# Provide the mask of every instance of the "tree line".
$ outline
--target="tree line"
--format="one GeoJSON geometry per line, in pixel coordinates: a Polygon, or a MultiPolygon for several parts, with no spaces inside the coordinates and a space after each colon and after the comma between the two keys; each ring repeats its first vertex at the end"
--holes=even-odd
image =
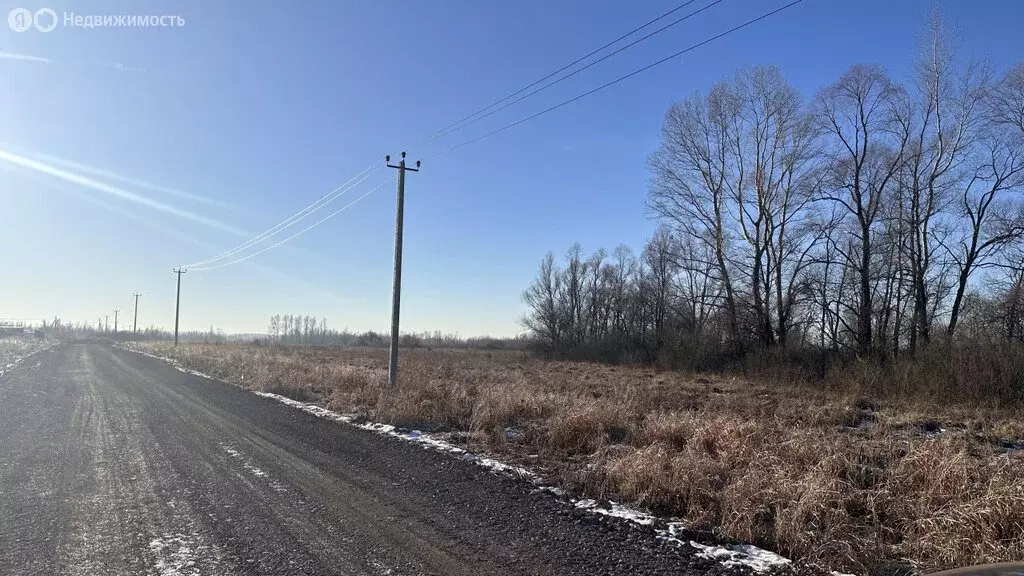
{"type": "Polygon", "coordinates": [[[999,73],[983,61],[960,62],[938,16],[933,16],[907,83],[896,82],[878,65],[856,64],[809,99],[802,96],[774,66],[743,68],[733,77],[671,105],[663,121],[660,146],[649,158],[651,181],[646,206],[660,225],[638,255],[626,247],[585,255],[577,244],[559,262],[549,252],[523,298],[528,310],[522,322],[542,350],[550,355],[638,361],[666,358],[701,366],[735,359],[757,349],[813,350],[851,356],[888,358],[912,354],[933,342],[979,337],[1014,342],[1024,337],[1024,63],[999,73]]]}
{"type": "MultiPolygon", "coordinates": [[[[326,318],[317,318],[307,315],[271,315],[268,326],[267,338],[272,342],[280,344],[304,345],[380,347],[390,346],[390,335],[371,330],[360,332],[352,332],[346,328],[339,330],[328,327],[326,318]]],[[[486,336],[465,338],[459,335],[434,331],[426,332],[401,334],[399,344],[402,348],[469,348],[492,349],[516,349],[525,347],[526,342],[524,338],[498,338],[486,336]]]]}

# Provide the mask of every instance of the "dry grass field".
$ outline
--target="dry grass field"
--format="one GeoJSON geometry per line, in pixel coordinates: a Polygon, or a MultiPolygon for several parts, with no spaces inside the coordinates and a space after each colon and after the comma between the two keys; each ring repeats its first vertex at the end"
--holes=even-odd
{"type": "Polygon", "coordinates": [[[33,338],[17,337],[8,337],[4,338],[0,338],[0,374],[9,365],[48,345],[47,341],[33,338]]]}
{"type": "Polygon", "coordinates": [[[812,566],[861,573],[921,572],[964,565],[1024,559],[1024,421],[1019,410],[972,405],[934,405],[916,398],[865,396],[848,386],[841,392],[802,385],[764,384],[741,378],[662,371],[654,368],[543,361],[518,352],[414,349],[402,352],[400,387],[394,394],[386,386],[386,350],[235,345],[147,345],[146,351],[176,358],[184,365],[247,387],[323,404],[339,412],[355,412],[377,421],[448,434],[456,441],[530,467],[551,482],[591,497],[613,499],[685,519],[693,529],[757,544],[812,566]]]}

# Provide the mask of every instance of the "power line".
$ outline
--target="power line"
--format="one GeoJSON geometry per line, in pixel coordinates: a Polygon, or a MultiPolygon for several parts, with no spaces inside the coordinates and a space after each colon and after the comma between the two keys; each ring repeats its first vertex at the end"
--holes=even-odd
{"type": "Polygon", "coordinates": [[[732,28],[645,66],[553,106],[472,139],[460,143],[432,156],[436,156],[448,153],[502,132],[553,111],[619,83],[623,81],[719,39],[749,26],[785,10],[803,1],[804,0],[795,0],[787,4],[743,23],[732,28]]]}
{"type": "MultiPolygon", "coordinates": [[[[428,143],[466,127],[505,108],[521,101],[539,92],[605,60],[640,42],[673,26],[722,1],[718,0],[693,13],[687,15],[576,70],[521,96],[526,91],[550,79],[640,31],[692,4],[698,0],[688,0],[605,44],[593,50],[543,77],[468,115],[420,139],[421,143],[428,143]]],[[[334,189],[326,195],[283,221],[260,234],[232,248],[213,257],[187,265],[196,271],[214,268],[205,266],[228,258],[269,238],[321,208],[327,203],[342,195],[339,190],[345,187],[351,188],[371,176],[376,170],[370,172],[373,163],[347,182],[334,189]]]]}
{"type": "Polygon", "coordinates": [[[371,164],[343,184],[337,186],[324,196],[272,227],[244,242],[218,255],[186,266],[187,267],[198,267],[224,259],[238,253],[275,235],[294,224],[341,196],[382,169],[379,165],[371,164]]]}
{"type": "MultiPolygon", "coordinates": [[[[614,56],[703,12],[725,0],[716,0],[707,5],[669,23],[664,26],[645,35],[583,66],[537,88],[503,104],[459,126],[455,126],[431,139],[428,142],[451,134],[478,122],[544,90],[576,75],[614,56]]],[[[679,7],[684,7],[696,1],[691,0],[679,7]]]]}
{"type": "Polygon", "coordinates": [[[689,0],[609,42],[579,58],[541,78],[470,114],[444,127],[421,139],[420,142],[430,142],[442,136],[455,126],[473,118],[510,99],[549,79],[583,61],[658,21],[682,9],[697,0],[689,0]]]}
{"type": "Polygon", "coordinates": [[[191,268],[190,271],[207,271],[221,268],[245,261],[262,254],[287,242],[318,226],[349,208],[376,191],[390,180],[384,180],[368,191],[351,202],[329,214],[323,218],[290,236],[272,245],[266,247],[256,252],[228,262],[199,268],[191,268]]]}
{"type": "MultiPolygon", "coordinates": [[[[598,48],[542,78],[455,122],[421,140],[429,142],[463,128],[506,107],[510,106],[590,67],[723,1],[717,0],[602,57],[523,96],[515,98],[523,93],[622,40],[696,1],[690,0],[598,48]]],[[[347,186],[346,191],[370,177],[376,172],[370,165],[347,182],[292,216],[250,240],[212,258],[189,265],[196,271],[206,271],[224,267],[247,260],[279,246],[316,227],[352,206],[381,187],[383,182],[348,204],[287,238],[241,258],[210,266],[204,266],[236,254],[274,235],[310,214],[341,195],[335,193],[347,186]]],[[[508,130],[598,92],[772,16],[804,1],[794,0],[789,3],[736,26],[725,31],[576,96],[504,126],[446,149],[431,156],[445,154],[508,130]]]]}
{"type": "Polygon", "coordinates": [[[352,188],[365,180],[382,168],[371,164],[344,183],[332,189],[329,193],[272,227],[245,242],[211,258],[194,263],[188,266],[202,266],[231,256],[275,235],[284,229],[301,220],[313,212],[317,211],[323,206],[348,192],[352,188]]]}

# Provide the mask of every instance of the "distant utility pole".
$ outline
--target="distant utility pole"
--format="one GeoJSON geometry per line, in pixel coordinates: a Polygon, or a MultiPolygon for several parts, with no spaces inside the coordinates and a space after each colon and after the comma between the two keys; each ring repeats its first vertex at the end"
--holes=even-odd
{"type": "Polygon", "coordinates": [[[119,311],[116,307],[114,310],[115,314],[114,333],[115,337],[116,337],[118,330],[118,313],[119,311]]]}
{"type": "Polygon", "coordinates": [[[138,302],[139,296],[142,294],[138,293],[133,293],[134,299],[135,300],[134,305],[133,331],[133,342],[137,337],[137,322],[138,302]]]}
{"type": "Polygon", "coordinates": [[[386,165],[399,171],[398,182],[394,266],[394,278],[393,283],[390,354],[389,369],[389,384],[393,389],[397,384],[399,336],[399,324],[401,284],[404,196],[405,175],[406,171],[418,172],[421,164],[420,160],[416,162],[416,168],[407,168],[405,160],[406,152],[402,151],[399,165],[390,165],[390,155],[386,156],[386,165]]]}
{"type": "Polygon", "coordinates": [[[178,344],[179,320],[180,310],[180,299],[181,275],[187,272],[187,270],[179,267],[173,270],[177,277],[177,285],[176,308],[175,317],[174,340],[174,345],[177,346],[178,344]]]}
{"type": "Polygon", "coordinates": [[[104,325],[103,329],[104,333],[109,332],[109,315],[105,315],[104,318],[104,325]]]}

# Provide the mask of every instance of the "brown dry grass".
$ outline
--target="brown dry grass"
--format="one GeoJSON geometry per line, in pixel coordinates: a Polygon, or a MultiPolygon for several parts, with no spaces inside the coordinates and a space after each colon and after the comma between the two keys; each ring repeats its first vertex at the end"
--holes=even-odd
{"type": "Polygon", "coordinates": [[[0,373],[7,366],[43,348],[48,345],[48,341],[32,338],[18,337],[0,337],[0,373]]]}
{"type": "Polygon", "coordinates": [[[866,399],[851,385],[848,392],[793,385],[760,385],[742,379],[583,363],[541,361],[521,353],[454,350],[403,350],[399,392],[393,395],[386,387],[386,350],[210,345],[185,345],[177,349],[154,343],[149,351],[178,358],[185,365],[252,388],[320,402],[339,412],[356,412],[374,420],[435,431],[458,431],[476,449],[485,449],[530,466],[555,482],[593,497],[615,499],[684,518],[695,529],[761,545],[809,564],[856,572],[922,571],[1024,558],[1024,459],[1004,445],[1024,442],[1021,412],[1012,409],[941,405],[903,395],[866,399]]]}

